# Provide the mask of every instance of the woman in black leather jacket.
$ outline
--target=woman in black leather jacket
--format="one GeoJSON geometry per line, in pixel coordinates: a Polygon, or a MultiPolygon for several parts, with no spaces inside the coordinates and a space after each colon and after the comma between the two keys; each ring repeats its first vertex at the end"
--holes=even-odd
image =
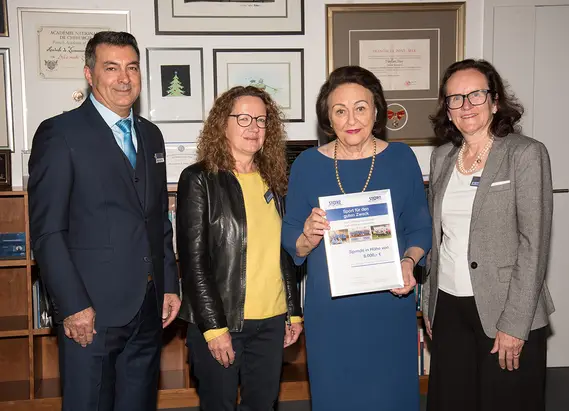
{"type": "Polygon", "coordinates": [[[178,184],[177,235],[183,294],[180,316],[189,322],[187,340],[193,372],[198,381],[201,410],[232,411],[236,408],[237,388],[241,382],[241,410],[266,411],[271,409],[278,396],[283,348],[295,342],[302,330],[301,315],[294,268],[286,252],[281,248],[280,237],[284,195],[287,183],[284,141],[285,133],[279,109],[267,93],[254,87],[233,87],[217,99],[206,121],[198,143],[198,162],[183,170],[178,184]]]}

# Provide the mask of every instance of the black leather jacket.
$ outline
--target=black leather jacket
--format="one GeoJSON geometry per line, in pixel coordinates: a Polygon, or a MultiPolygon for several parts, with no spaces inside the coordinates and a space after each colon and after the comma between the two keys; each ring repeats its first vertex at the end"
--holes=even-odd
{"type": "MultiPolygon", "coordinates": [[[[176,219],[178,252],[182,279],[182,305],[179,316],[186,321],[197,324],[202,332],[212,329],[228,327],[230,331],[241,331],[243,326],[245,297],[246,272],[247,230],[244,199],[240,184],[233,173],[224,171],[212,173],[205,170],[203,163],[197,163],[188,167],[183,171],[178,184],[177,209],[176,219]]],[[[281,265],[286,295],[288,316],[301,316],[294,265],[289,255],[281,247],[281,265]]],[[[274,202],[281,217],[284,211],[283,199],[275,195],[274,202]]]]}

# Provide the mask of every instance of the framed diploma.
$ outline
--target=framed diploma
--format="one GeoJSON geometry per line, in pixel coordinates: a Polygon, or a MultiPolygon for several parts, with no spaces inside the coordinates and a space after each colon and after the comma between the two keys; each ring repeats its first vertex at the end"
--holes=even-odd
{"type": "Polygon", "coordinates": [[[83,76],[85,46],[96,32],[105,30],[120,31],[130,31],[130,11],[84,10],[46,9],[32,8],[18,8],[23,103],[24,107],[24,149],[30,148],[33,136],[40,123],[45,119],[76,108],[87,98],[89,92],[87,83],[83,76]],[[49,104],[44,103],[49,99],[49,104]]]}
{"type": "Polygon", "coordinates": [[[197,161],[197,147],[196,143],[165,143],[166,157],[166,162],[167,184],[177,184],[182,171],[187,167],[197,161]]]}
{"type": "Polygon", "coordinates": [[[318,198],[320,207],[327,212],[326,216],[331,228],[325,233],[324,239],[331,292],[332,297],[381,291],[403,287],[403,281],[390,189],[323,197],[318,198]]]}
{"type": "Polygon", "coordinates": [[[443,71],[452,63],[464,57],[465,3],[370,4],[327,5],[327,46],[328,72],[345,65],[358,65],[367,69],[376,75],[381,82],[388,105],[386,136],[389,141],[402,141],[410,145],[434,145],[434,137],[429,117],[436,109],[440,81],[443,71]]]}

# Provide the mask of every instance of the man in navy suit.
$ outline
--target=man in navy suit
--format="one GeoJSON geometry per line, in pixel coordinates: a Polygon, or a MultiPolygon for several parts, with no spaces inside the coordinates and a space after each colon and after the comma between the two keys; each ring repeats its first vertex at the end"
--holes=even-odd
{"type": "Polygon", "coordinates": [[[162,331],[176,316],[180,306],[177,270],[172,244],[172,229],[168,213],[164,142],[160,130],[148,121],[133,114],[132,105],[140,94],[141,80],[138,47],[134,36],[123,32],[99,32],[89,41],[86,48],[84,73],[93,93],[79,108],[44,121],[35,133],[29,165],[30,232],[34,254],[53,303],[58,329],[59,357],[63,396],[63,411],[150,411],[156,409],[162,331]]]}

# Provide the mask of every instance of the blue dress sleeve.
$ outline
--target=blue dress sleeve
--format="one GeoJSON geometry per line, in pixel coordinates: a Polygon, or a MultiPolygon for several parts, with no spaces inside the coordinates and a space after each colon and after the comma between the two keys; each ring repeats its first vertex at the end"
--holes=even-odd
{"type": "Polygon", "coordinates": [[[302,233],[306,218],[310,215],[312,209],[307,196],[306,179],[302,177],[308,175],[310,162],[305,160],[306,156],[306,151],[296,159],[292,165],[289,178],[288,190],[286,197],[286,211],[283,220],[281,241],[284,248],[292,257],[296,265],[300,265],[305,261],[306,257],[299,257],[296,253],[296,244],[297,240],[302,233]]]}
{"type": "MultiPolygon", "coordinates": [[[[403,234],[405,239],[406,249],[413,247],[419,247],[425,251],[425,257],[431,248],[432,242],[432,224],[421,171],[417,160],[412,150],[408,147],[409,156],[406,160],[406,167],[409,171],[407,178],[410,180],[405,184],[411,189],[405,202],[401,218],[403,229],[403,234]]],[[[424,256],[419,263],[424,266],[425,259],[424,256]]],[[[406,250],[400,250],[402,255],[406,250]]]]}

